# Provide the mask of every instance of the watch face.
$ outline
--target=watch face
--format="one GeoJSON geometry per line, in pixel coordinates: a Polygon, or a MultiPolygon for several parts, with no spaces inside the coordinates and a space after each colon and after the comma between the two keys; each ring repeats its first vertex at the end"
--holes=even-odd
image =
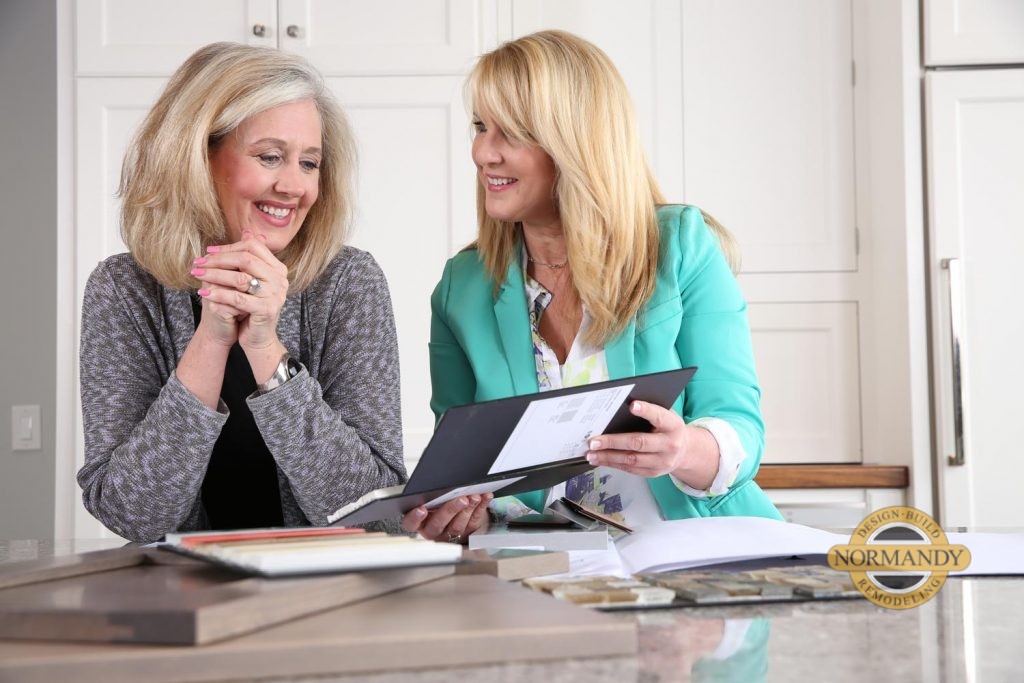
{"type": "Polygon", "coordinates": [[[289,378],[295,377],[300,371],[302,366],[298,361],[293,358],[289,358],[287,362],[287,372],[289,378]]]}

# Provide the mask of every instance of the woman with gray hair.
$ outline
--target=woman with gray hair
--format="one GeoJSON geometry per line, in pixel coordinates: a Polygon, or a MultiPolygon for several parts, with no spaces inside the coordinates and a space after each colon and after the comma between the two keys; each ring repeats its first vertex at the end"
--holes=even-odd
{"type": "Polygon", "coordinates": [[[116,534],[135,541],[151,542],[171,531],[324,524],[328,514],[370,490],[403,482],[397,341],[390,297],[383,273],[370,254],[343,245],[351,219],[355,149],[347,122],[316,71],[301,57],[270,49],[218,42],[198,50],[176,71],[127,151],[121,178],[122,236],[130,252],[105,259],[90,275],[83,300],[80,374],[86,453],[78,478],[86,508],[116,534]]]}

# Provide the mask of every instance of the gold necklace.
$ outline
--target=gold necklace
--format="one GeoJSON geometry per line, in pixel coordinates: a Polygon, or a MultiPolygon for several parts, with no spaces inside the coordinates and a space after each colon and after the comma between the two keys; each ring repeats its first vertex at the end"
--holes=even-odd
{"type": "Polygon", "coordinates": [[[560,269],[565,267],[568,263],[568,259],[561,263],[549,263],[541,262],[536,260],[527,252],[527,257],[529,262],[537,265],[546,267],[552,269],[560,269]]]}

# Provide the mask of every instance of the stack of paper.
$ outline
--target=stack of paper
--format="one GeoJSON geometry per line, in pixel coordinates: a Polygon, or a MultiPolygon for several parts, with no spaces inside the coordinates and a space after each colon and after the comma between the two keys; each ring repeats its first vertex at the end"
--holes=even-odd
{"type": "Polygon", "coordinates": [[[462,546],[403,536],[392,536],[382,533],[366,533],[360,529],[318,528],[244,531],[225,533],[169,534],[165,548],[236,570],[267,576],[356,571],[400,567],[455,563],[461,559],[462,546]]]}
{"type": "Polygon", "coordinates": [[[967,569],[962,572],[952,572],[949,576],[994,575],[1024,575],[1024,532],[947,532],[948,544],[958,544],[966,546],[971,554],[971,562],[967,569]]]}
{"type": "Polygon", "coordinates": [[[710,517],[661,522],[639,529],[615,542],[624,567],[630,573],[667,571],[754,559],[827,554],[832,545],[849,543],[849,536],[825,531],[797,524],[756,517],[710,517]]]}
{"type": "Polygon", "coordinates": [[[626,577],[634,574],[661,572],[756,559],[817,555],[824,556],[833,545],[848,543],[850,537],[796,524],[755,517],[716,517],[665,521],[646,526],[618,539],[607,551],[575,552],[570,554],[570,575],[610,575],[626,577]]]}
{"type": "MultiPolygon", "coordinates": [[[[572,553],[570,571],[574,574],[607,574],[624,575],[661,572],[761,559],[819,556],[823,562],[831,546],[850,544],[850,534],[835,533],[797,524],[755,517],[714,517],[660,522],[637,530],[621,538],[606,553],[572,553]]],[[[953,576],[988,575],[1024,575],[1024,532],[982,533],[947,533],[948,543],[965,545],[971,553],[971,563],[967,570],[949,574],[953,576]]]]}
{"type": "Polygon", "coordinates": [[[492,548],[528,548],[555,551],[603,550],[609,547],[609,534],[606,528],[586,529],[575,528],[571,529],[548,529],[512,528],[502,525],[494,525],[484,533],[474,533],[468,537],[469,549],[492,548]]]}

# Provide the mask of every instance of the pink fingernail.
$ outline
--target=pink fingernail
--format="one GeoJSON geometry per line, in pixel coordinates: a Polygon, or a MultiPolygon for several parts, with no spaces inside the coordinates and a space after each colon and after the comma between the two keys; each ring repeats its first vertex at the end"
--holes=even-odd
{"type": "Polygon", "coordinates": [[[597,463],[597,458],[596,454],[590,453],[588,453],[586,457],[589,464],[594,465],[598,464],[597,463]]]}
{"type": "Polygon", "coordinates": [[[589,447],[592,449],[597,449],[601,448],[601,441],[599,440],[595,439],[590,441],[589,447]]]}
{"type": "Polygon", "coordinates": [[[210,253],[217,253],[219,252],[221,248],[220,246],[213,245],[207,247],[207,252],[210,253]]]}
{"type": "Polygon", "coordinates": [[[198,294],[202,297],[206,297],[210,295],[210,290],[205,288],[203,288],[198,290],[198,294]]]}
{"type": "Polygon", "coordinates": [[[198,257],[193,260],[194,265],[201,265],[205,264],[207,258],[203,257],[198,257]]]}
{"type": "Polygon", "coordinates": [[[642,409],[642,403],[639,401],[634,401],[631,406],[631,410],[636,413],[640,412],[642,409]]]}
{"type": "Polygon", "coordinates": [[[259,239],[265,242],[267,241],[267,237],[264,235],[260,234],[259,236],[258,234],[259,239]]]}
{"type": "Polygon", "coordinates": [[[199,268],[193,268],[189,273],[195,276],[201,276],[205,274],[205,269],[199,268]]]}

